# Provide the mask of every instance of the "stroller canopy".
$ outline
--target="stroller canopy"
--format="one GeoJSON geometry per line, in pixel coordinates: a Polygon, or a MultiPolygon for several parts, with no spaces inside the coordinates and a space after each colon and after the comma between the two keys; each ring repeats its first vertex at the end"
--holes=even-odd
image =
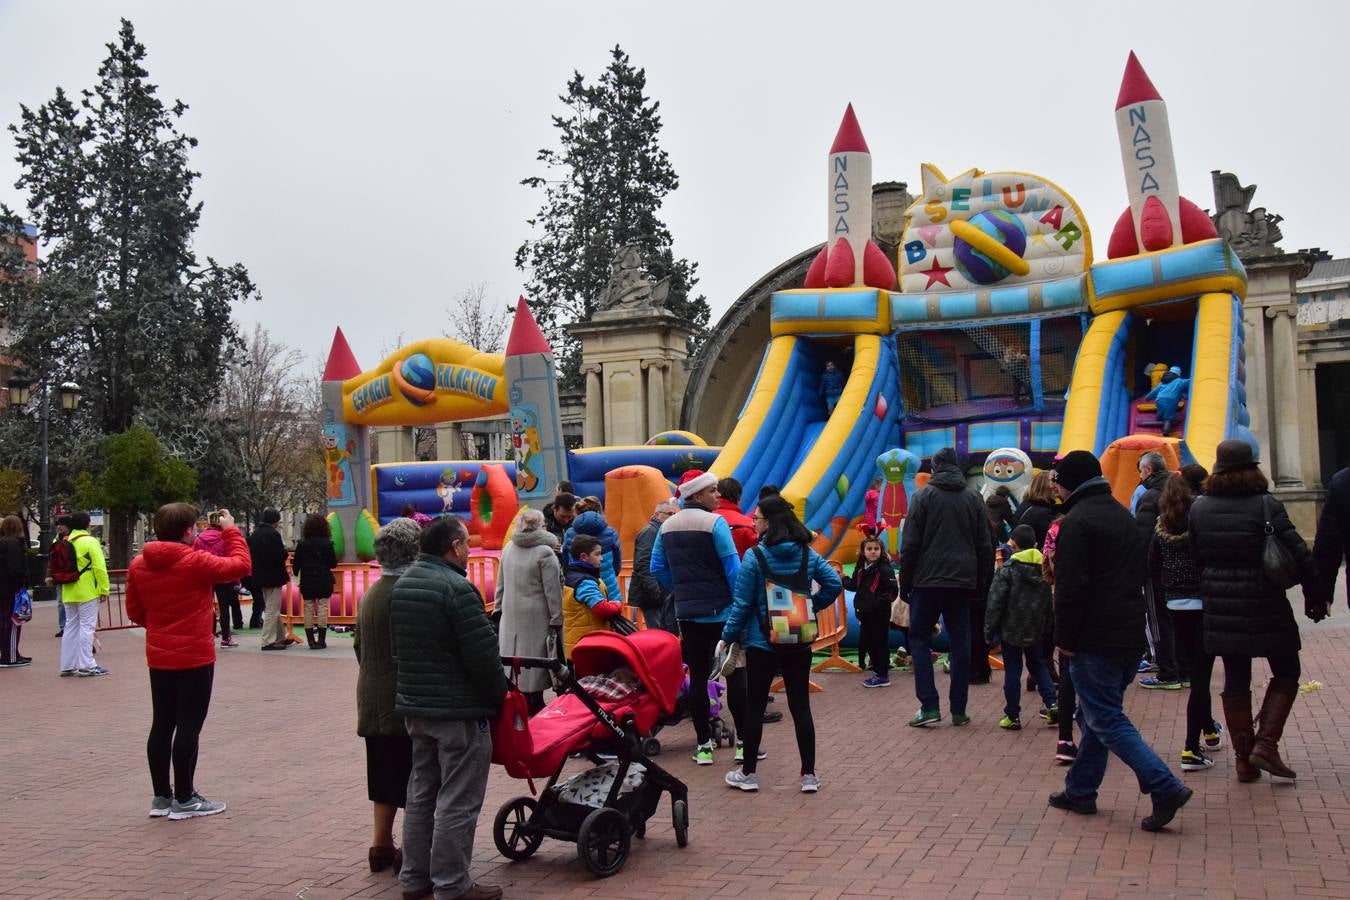
{"type": "Polygon", "coordinates": [[[657,701],[663,715],[673,713],[684,676],[681,661],[681,646],[678,638],[664,630],[650,629],[626,635],[608,631],[598,631],[583,636],[573,649],[572,659],[577,677],[606,674],[621,666],[627,666],[635,672],[644,687],[657,701]]]}

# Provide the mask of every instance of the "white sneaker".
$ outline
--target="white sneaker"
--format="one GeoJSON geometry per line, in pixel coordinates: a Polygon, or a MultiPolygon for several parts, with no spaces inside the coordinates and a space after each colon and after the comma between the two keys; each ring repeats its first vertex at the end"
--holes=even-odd
{"type": "Polygon", "coordinates": [[[745,774],[741,768],[737,768],[728,772],[725,777],[725,782],[728,786],[749,792],[757,792],[759,788],[757,775],[753,773],[749,774],[745,774]]]}
{"type": "Polygon", "coordinates": [[[800,781],[800,791],[803,793],[813,793],[818,792],[820,785],[820,779],[813,773],[806,773],[801,776],[800,781]]]}
{"type": "Polygon", "coordinates": [[[180,820],[195,817],[214,815],[226,811],[226,803],[219,801],[208,801],[198,793],[194,792],[189,801],[180,804],[176,799],[172,802],[168,816],[170,820],[180,820]]]}

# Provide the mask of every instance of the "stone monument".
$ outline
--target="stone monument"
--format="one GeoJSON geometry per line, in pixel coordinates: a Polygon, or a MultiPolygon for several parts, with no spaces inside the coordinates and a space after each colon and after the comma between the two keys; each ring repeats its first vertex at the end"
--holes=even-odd
{"type": "Polygon", "coordinates": [[[569,331],[581,342],[582,359],[581,370],[586,376],[586,413],[582,439],[586,446],[641,444],[654,434],[676,428],[687,376],[684,366],[692,329],[664,306],[669,294],[669,279],[654,281],[643,274],[643,260],[638,244],[621,246],[612,260],[610,279],[590,321],[567,326],[569,331]]]}

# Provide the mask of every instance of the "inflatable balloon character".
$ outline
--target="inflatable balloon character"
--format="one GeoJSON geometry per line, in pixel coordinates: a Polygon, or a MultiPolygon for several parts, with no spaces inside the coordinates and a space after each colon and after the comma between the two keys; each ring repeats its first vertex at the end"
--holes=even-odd
{"type": "Polygon", "coordinates": [[[990,452],[983,467],[982,495],[986,498],[993,494],[1001,487],[1007,487],[1009,495],[1019,504],[1032,478],[1032,462],[1026,453],[1019,449],[1005,447],[990,452]]]}
{"type": "Polygon", "coordinates": [[[881,496],[877,513],[878,525],[889,552],[893,555],[898,552],[900,526],[907,512],[908,496],[916,490],[915,480],[921,461],[919,456],[907,449],[893,448],[882,453],[876,460],[883,479],[881,496]]]}

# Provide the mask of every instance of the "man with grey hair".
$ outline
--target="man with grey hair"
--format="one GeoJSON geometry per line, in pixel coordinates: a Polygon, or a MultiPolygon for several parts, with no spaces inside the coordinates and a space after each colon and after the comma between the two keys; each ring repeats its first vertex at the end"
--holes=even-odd
{"type": "MultiPolygon", "coordinates": [[[[1153,666],[1141,662],[1140,671],[1156,671],[1156,675],[1141,679],[1140,686],[1147,689],[1179,690],[1184,687],[1180,666],[1177,659],[1172,621],[1163,599],[1155,596],[1151,579],[1145,577],[1143,590],[1145,594],[1147,618],[1147,633],[1153,656],[1153,666]]],[[[1171,476],[1164,458],[1159,452],[1151,451],[1140,456],[1138,468],[1141,491],[1133,507],[1140,536],[1140,546],[1144,549],[1138,564],[1147,571],[1147,549],[1151,543],[1159,512],[1159,502],[1163,487],[1171,476]]]]}
{"type": "Polygon", "coordinates": [[[673,594],[652,575],[650,569],[652,550],[662,524],[680,509],[673,499],[666,499],[657,503],[647,526],[642,529],[635,538],[633,571],[628,590],[628,601],[642,610],[646,626],[650,629],[661,629],[678,636],[679,631],[675,614],[673,594]]]}
{"type": "Polygon", "coordinates": [[[419,558],[393,587],[391,613],[396,674],[395,712],[403,716],[414,747],[404,822],[404,861],[400,876],[404,897],[411,900],[430,897],[496,900],[502,896],[501,888],[475,884],[470,873],[475,828],[484,799],[492,750],[489,719],[499,714],[508,686],[500,661],[497,638],[485,611],[482,598],[464,572],[469,558],[469,534],[462,520],[453,515],[440,518],[422,531],[419,558]]]}

